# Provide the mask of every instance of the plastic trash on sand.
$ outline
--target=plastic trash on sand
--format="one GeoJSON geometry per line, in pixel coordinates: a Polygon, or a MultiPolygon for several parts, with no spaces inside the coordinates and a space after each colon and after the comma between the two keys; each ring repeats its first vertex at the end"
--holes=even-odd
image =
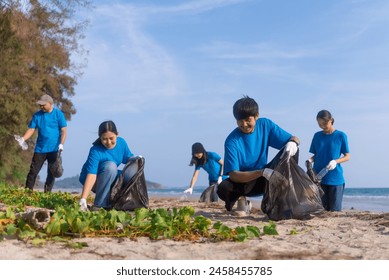
{"type": "Polygon", "coordinates": [[[202,193],[200,197],[199,202],[206,202],[204,203],[217,202],[218,200],[218,196],[216,193],[218,184],[216,183],[215,183],[205,189],[202,193]]]}

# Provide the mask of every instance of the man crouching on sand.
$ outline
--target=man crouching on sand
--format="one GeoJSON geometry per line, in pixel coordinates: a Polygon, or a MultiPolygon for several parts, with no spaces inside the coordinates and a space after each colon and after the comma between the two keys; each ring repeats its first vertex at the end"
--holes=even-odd
{"type": "Polygon", "coordinates": [[[229,175],[229,178],[221,182],[218,188],[217,193],[220,199],[224,201],[226,210],[230,212],[235,203],[238,201],[235,215],[244,216],[250,212],[251,204],[245,197],[259,196],[264,194],[267,181],[270,177],[273,171],[265,166],[268,160],[268,151],[270,147],[280,150],[285,146],[285,152],[289,152],[289,156],[294,156],[298,150],[298,146],[300,142],[298,138],[285,131],[272,121],[266,118],[259,118],[259,107],[255,100],[245,95],[244,97],[236,101],[233,107],[233,113],[238,127],[231,132],[225,141],[224,166],[224,175],[229,175]]]}

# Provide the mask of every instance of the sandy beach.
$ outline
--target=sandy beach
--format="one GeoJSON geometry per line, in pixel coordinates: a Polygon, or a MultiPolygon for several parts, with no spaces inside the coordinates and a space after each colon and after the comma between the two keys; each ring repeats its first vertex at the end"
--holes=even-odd
{"type": "MultiPolygon", "coordinates": [[[[133,240],[126,238],[73,238],[73,242],[86,242],[87,246],[81,249],[73,249],[61,242],[48,242],[41,247],[37,247],[28,242],[13,239],[0,241],[0,259],[5,260],[137,260],[285,260],[389,260],[389,213],[377,213],[353,210],[338,212],[326,212],[308,220],[284,220],[276,222],[276,228],[279,234],[274,236],[266,235],[243,242],[224,241],[220,242],[213,242],[201,240],[191,241],[184,241],[162,240],[154,241],[144,237],[133,240]]],[[[210,219],[214,222],[219,221],[230,227],[254,225],[260,228],[269,222],[268,218],[260,211],[260,205],[253,204],[252,213],[246,217],[239,217],[226,213],[222,202],[209,204],[200,203],[193,199],[150,197],[150,208],[169,208],[190,205],[194,207],[197,215],[202,215],[210,219]]]]}

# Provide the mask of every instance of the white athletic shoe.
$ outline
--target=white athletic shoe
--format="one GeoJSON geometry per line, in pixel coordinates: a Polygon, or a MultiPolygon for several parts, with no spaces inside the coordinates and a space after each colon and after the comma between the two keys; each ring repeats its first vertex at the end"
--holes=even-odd
{"type": "Polygon", "coordinates": [[[250,213],[252,206],[251,202],[248,200],[246,200],[246,197],[240,197],[238,201],[237,202],[237,207],[235,211],[235,214],[238,216],[246,216],[250,213]]]}

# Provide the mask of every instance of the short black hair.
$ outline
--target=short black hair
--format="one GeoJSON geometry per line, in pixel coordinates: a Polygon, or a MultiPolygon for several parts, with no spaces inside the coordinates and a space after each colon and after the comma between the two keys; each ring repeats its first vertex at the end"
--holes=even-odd
{"type": "Polygon", "coordinates": [[[316,117],[317,121],[318,119],[322,119],[327,122],[330,121],[331,121],[332,124],[334,124],[334,119],[331,113],[327,110],[323,110],[319,111],[316,117]]]}
{"type": "Polygon", "coordinates": [[[256,117],[259,113],[259,107],[256,101],[248,96],[245,95],[240,99],[236,101],[233,107],[233,114],[236,120],[240,120],[245,119],[251,116],[252,116],[256,117]]]}

